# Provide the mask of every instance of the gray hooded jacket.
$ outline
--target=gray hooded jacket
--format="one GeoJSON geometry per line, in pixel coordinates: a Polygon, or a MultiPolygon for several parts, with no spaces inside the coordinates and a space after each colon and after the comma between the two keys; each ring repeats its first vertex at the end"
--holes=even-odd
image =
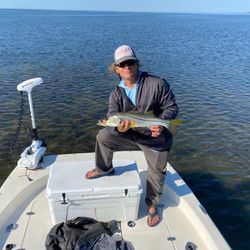
{"type": "MultiPolygon", "coordinates": [[[[140,76],[136,99],[136,106],[131,102],[127,96],[124,89],[121,87],[117,86],[115,90],[111,92],[109,100],[109,108],[107,116],[111,116],[118,112],[126,112],[130,111],[142,113],[153,111],[154,115],[162,119],[175,119],[178,113],[178,107],[176,103],[174,94],[173,94],[170,86],[165,79],[150,75],[146,72],[142,72],[140,76]]],[[[168,130],[164,128],[160,136],[155,138],[151,136],[151,132],[149,128],[134,128],[129,130],[124,134],[128,133],[130,136],[132,135],[137,143],[141,143],[159,151],[170,150],[172,143],[172,136],[168,130]]],[[[119,134],[119,132],[115,129],[113,129],[113,133],[119,134]]]]}

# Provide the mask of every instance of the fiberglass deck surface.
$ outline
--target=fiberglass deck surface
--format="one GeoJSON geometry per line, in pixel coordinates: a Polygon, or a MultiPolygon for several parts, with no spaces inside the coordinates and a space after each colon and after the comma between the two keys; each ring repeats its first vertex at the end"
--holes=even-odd
{"type": "MultiPolygon", "coordinates": [[[[119,152],[115,154],[115,159],[130,159],[136,161],[139,168],[141,181],[142,181],[144,191],[140,200],[139,214],[134,227],[128,226],[127,222],[121,222],[122,235],[125,240],[131,242],[136,250],[150,250],[155,249],[159,250],[172,249],[184,249],[188,242],[194,243],[200,249],[210,249],[203,243],[207,241],[201,235],[196,224],[187,212],[185,205],[182,205],[182,198],[193,200],[193,195],[181,178],[176,173],[170,165],[168,168],[167,181],[164,190],[159,208],[161,220],[158,226],[152,228],[147,226],[147,208],[144,202],[145,194],[145,182],[147,165],[142,153],[138,152],[119,152]],[[180,193],[176,194],[176,189],[180,193]]],[[[7,220],[5,228],[1,228],[1,241],[5,243],[1,247],[12,243],[15,249],[45,249],[45,240],[48,233],[52,226],[52,224],[45,187],[46,187],[46,179],[42,179],[44,183],[41,184],[43,190],[39,192],[39,188],[34,197],[28,199],[25,209],[21,206],[16,206],[21,211],[15,211],[15,214],[7,220]],[[12,224],[13,228],[10,226],[12,224]]],[[[55,156],[48,156],[43,164],[45,168],[55,161],[60,162],[85,161],[94,160],[94,154],[78,154],[55,156]]],[[[40,175],[46,175],[40,170],[29,173],[34,182],[40,175]]],[[[11,176],[7,185],[11,184],[11,176]]],[[[12,174],[18,176],[14,170],[12,174]]],[[[49,170],[45,169],[48,175],[49,170]]],[[[199,206],[198,202],[195,206],[199,206]]]]}

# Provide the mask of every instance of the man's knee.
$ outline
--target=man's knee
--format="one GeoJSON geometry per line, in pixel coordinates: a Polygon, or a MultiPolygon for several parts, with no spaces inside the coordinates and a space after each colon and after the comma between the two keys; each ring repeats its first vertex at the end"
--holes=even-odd
{"type": "Polygon", "coordinates": [[[111,133],[109,128],[105,128],[100,130],[99,129],[98,135],[97,133],[96,140],[99,142],[103,142],[109,140],[110,140],[111,136],[112,138],[111,133]]]}

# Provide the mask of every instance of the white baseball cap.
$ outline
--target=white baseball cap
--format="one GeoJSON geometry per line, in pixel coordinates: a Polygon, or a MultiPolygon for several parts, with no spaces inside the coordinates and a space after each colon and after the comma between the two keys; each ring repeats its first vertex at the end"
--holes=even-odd
{"type": "Polygon", "coordinates": [[[114,60],[115,64],[120,64],[122,62],[129,60],[133,60],[137,61],[138,60],[135,54],[135,53],[131,47],[127,45],[123,45],[119,47],[115,50],[114,55],[114,60]]]}

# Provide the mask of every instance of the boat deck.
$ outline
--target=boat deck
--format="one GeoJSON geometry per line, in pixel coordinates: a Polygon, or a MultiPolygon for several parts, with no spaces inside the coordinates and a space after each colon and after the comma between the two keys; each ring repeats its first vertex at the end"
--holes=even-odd
{"type": "MultiPolygon", "coordinates": [[[[130,241],[136,250],[169,249],[230,249],[230,248],[202,206],[189,188],[181,178],[170,165],[168,165],[166,183],[159,207],[161,221],[158,226],[152,228],[147,226],[147,209],[144,203],[145,192],[140,199],[139,215],[134,227],[130,227],[127,222],[121,222],[122,235],[125,241],[130,241]]],[[[80,154],[57,155],[46,156],[39,170],[29,170],[27,171],[15,168],[1,188],[0,193],[0,201],[1,205],[0,214],[0,249],[6,249],[7,244],[12,244],[14,249],[45,249],[45,240],[48,233],[53,225],[51,219],[48,201],[46,197],[46,189],[47,181],[51,164],[55,162],[71,162],[75,160],[79,161],[94,160],[94,153],[80,154]]],[[[114,159],[131,159],[136,161],[139,168],[141,180],[145,191],[145,182],[147,166],[142,152],[132,152],[119,152],[115,153],[114,159]]]]}

